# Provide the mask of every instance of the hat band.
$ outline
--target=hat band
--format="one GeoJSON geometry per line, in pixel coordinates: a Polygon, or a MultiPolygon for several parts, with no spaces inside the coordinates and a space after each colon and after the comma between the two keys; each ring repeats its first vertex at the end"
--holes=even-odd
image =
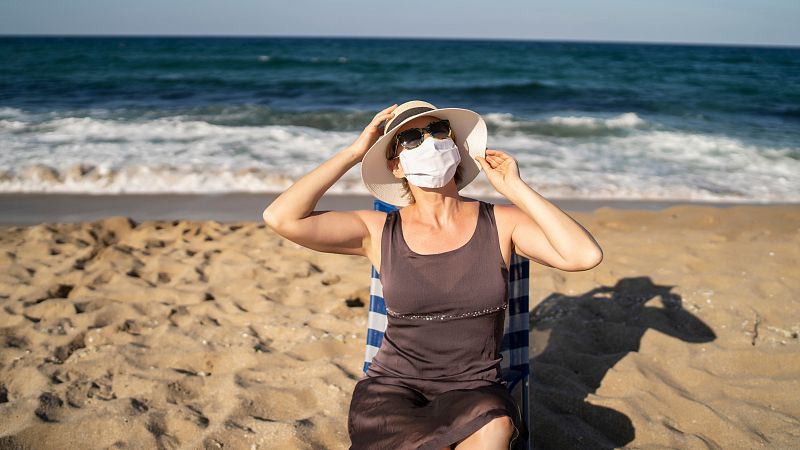
{"type": "Polygon", "coordinates": [[[385,134],[389,133],[392,129],[396,127],[395,123],[399,125],[402,121],[411,116],[425,112],[432,111],[436,108],[421,106],[419,107],[410,108],[392,119],[387,126],[386,131],[383,133],[385,134]]]}

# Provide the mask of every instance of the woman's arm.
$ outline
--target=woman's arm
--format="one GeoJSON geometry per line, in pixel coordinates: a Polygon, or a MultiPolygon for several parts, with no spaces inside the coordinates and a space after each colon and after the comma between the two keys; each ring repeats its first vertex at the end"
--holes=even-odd
{"type": "Polygon", "coordinates": [[[529,187],[520,177],[515,160],[505,152],[487,149],[486,158],[476,157],[495,189],[515,205],[501,205],[506,209],[513,225],[511,236],[517,253],[527,258],[539,261],[547,265],[567,271],[578,271],[591,269],[599,264],[603,257],[602,249],[586,229],[559,208],[529,187]]]}
{"type": "Polygon", "coordinates": [[[263,212],[263,218],[266,224],[278,234],[305,247],[324,252],[350,254],[366,256],[366,249],[369,244],[369,231],[366,224],[367,216],[381,213],[374,211],[313,211],[317,203],[324,193],[351,168],[363,159],[364,155],[381,134],[380,123],[392,117],[396,104],[378,113],[353,144],[341,151],[301,178],[276,198],[263,212]]]}

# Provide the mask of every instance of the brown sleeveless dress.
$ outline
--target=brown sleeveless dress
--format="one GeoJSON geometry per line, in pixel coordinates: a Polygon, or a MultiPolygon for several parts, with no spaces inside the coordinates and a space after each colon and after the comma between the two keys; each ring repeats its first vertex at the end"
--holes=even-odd
{"type": "Polygon", "coordinates": [[[442,253],[424,255],[413,252],[405,242],[400,214],[396,211],[387,214],[381,241],[381,280],[387,312],[387,326],[381,346],[365,375],[355,386],[348,413],[348,430],[353,449],[422,449],[437,450],[464,439],[496,417],[509,416],[516,425],[509,449],[521,448],[528,433],[519,409],[508,391],[500,372],[500,347],[503,334],[507,293],[508,271],[502,258],[492,203],[479,201],[478,222],[471,239],[462,247],[442,253]]]}

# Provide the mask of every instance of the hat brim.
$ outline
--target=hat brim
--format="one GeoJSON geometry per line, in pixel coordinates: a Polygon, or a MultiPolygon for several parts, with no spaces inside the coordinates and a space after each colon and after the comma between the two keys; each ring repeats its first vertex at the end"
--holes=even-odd
{"type": "Polygon", "coordinates": [[[395,177],[387,166],[386,151],[398,129],[404,124],[416,118],[427,116],[432,116],[449,120],[461,158],[460,162],[462,178],[456,189],[460,190],[474,180],[482,169],[481,164],[473,157],[478,156],[485,157],[485,153],[487,141],[487,127],[482,117],[474,111],[461,108],[441,108],[418,114],[407,118],[394,127],[392,131],[381,136],[366,153],[362,159],[361,172],[362,179],[368,189],[376,198],[393,205],[400,207],[410,204],[409,200],[403,197],[402,180],[395,177]]]}

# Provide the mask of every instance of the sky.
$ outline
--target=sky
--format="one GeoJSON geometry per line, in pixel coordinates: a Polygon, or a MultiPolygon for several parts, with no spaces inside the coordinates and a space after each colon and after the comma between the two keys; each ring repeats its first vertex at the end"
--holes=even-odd
{"type": "Polygon", "coordinates": [[[192,35],[215,36],[319,36],[451,38],[632,42],[657,42],[800,46],[800,0],[551,0],[546,2],[538,0],[434,0],[376,1],[342,0],[79,0],[0,0],[0,35],[192,35]]]}

